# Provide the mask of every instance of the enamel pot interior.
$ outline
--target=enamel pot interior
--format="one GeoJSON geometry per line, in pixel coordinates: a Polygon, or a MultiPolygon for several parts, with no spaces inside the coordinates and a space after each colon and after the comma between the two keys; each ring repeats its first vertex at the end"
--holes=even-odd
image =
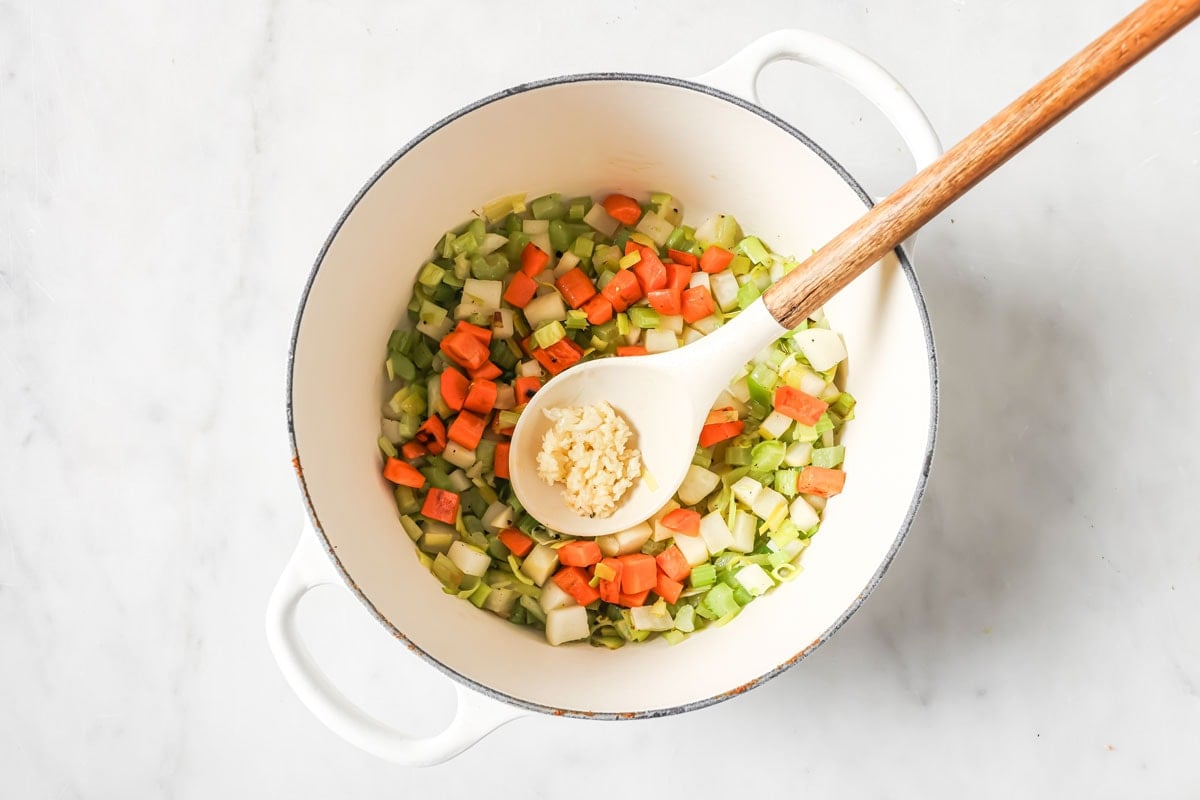
{"type": "MultiPolygon", "coordinates": [[[[826,307],[833,326],[844,335],[849,353],[846,387],[858,397],[857,417],[845,430],[847,490],[831,502],[821,531],[804,556],[801,576],[751,605],[733,622],[671,647],[661,641],[609,651],[582,645],[550,648],[537,630],[517,628],[452,596],[416,561],[413,544],[401,529],[389,486],[381,479],[377,446],[386,338],[404,314],[415,276],[439,235],[491,199],[512,192],[584,194],[670,192],[684,202],[686,219],[695,223],[716,212],[728,212],[779,252],[804,256],[863,213],[867,199],[837,165],[795,131],[762,110],[699,86],[664,79],[609,75],[563,79],[500,94],[438,124],[399,154],[369,183],[331,236],[312,277],[298,320],[293,348],[290,407],[294,444],[313,519],[349,585],[384,624],[457,679],[518,704],[541,710],[602,716],[670,713],[711,703],[779,672],[837,628],[871,590],[905,533],[927,473],[934,421],[934,364],[923,305],[910,272],[892,255],[853,283],[826,307]]],[[[679,392],[683,387],[647,387],[648,391],[679,392]]]]}

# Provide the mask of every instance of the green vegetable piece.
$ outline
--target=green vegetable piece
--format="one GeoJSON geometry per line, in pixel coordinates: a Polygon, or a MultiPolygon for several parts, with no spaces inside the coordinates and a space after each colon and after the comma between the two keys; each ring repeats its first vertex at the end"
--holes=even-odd
{"type": "Polygon", "coordinates": [[[772,471],[779,467],[786,452],[786,444],[777,440],[765,440],[754,446],[751,457],[753,468],[765,471],[772,471]]]}
{"type": "Polygon", "coordinates": [[[538,346],[542,348],[547,348],[555,344],[566,336],[566,332],[562,323],[556,320],[545,323],[534,332],[534,339],[538,346]]]}
{"type": "MultiPolygon", "coordinates": [[[[421,507],[421,501],[417,498],[416,493],[411,487],[405,486],[397,486],[394,493],[399,512],[403,515],[418,513],[421,507]]],[[[413,536],[413,531],[405,524],[405,529],[414,540],[420,537],[421,533],[419,527],[416,531],[416,537],[413,536]]]]}
{"type": "Polygon", "coordinates": [[[543,220],[560,220],[565,216],[567,209],[560,194],[554,193],[534,199],[529,205],[529,209],[534,219],[543,220]]]}
{"type": "Polygon", "coordinates": [[[710,563],[705,563],[693,568],[689,577],[689,583],[692,588],[699,588],[711,585],[716,581],[716,568],[710,563]]]}
{"type": "Polygon", "coordinates": [[[635,326],[644,329],[657,329],[660,323],[660,314],[655,310],[647,307],[635,306],[628,309],[628,316],[630,323],[635,326]]]}
{"type": "Polygon", "coordinates": [[[433,262],[428,262],[424,266],[418,276],[418,282],[431,288],[437,286],[442,280],[447,271],[433,262]]]}
{"type": "Polygon", "coordinates": [[[835,468],[841,464],[844,460],[845,448],[841,445],[837,445],[832,447],[813,449],[811,455],[811,462],[813,466],[829,468],[835,468]]]}
{"type": "Polygon", "coordinates": [[[744,254],[755,264],[762,264],[768,260],[768,251],[764,244],[756,237],[750,236],[745,238],[739,243],[739,247],[744,254]]]}
{"type": "Polygon", "coordinates": [[[720,618],[737,611],[739,606],[734,597],[734,591],[728,584],[718,583],[704,595],[702,604],[718,618],[720,618]]]}
{"type": "Polygon", "coordinates": [[[762,292],[758,285],[751,280],[740,286],[736,298],[739,309],[745,309],[761,296],[762,292]]]}

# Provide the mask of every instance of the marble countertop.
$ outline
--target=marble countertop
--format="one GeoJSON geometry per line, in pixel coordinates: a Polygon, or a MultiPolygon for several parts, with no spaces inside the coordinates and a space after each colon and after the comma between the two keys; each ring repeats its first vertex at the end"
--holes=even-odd
{"type": "MultiPolygon", "coordinates": [[[[461,104],[524,79],[602,69],[697,75],[765,31],[800,26],[839,38],[875,57],[907,85],[951,143],[1123,14],[1133,2],[764,2],[758,4],[615,1],[591,6],[350,2],[24,2],[0,6],[0,767],[0,797],[477,797],[480,790],[536,797],[613,796],[589,776],[601,762],[647,792],[669,786],[680,796],[748,796],[778,789],[820,797],[1196,797],[1200,792],[1200,551],[1197,309],[1200,237],[1200,27],[1186,31],[928,226],[916,257],[940,349],[943,420],[930,488],[905,547],[876,593],[833,640],[787,674],[740,698],[693,714],[636,724],[524,718],[445,766],[413,771],[372,759],[335,738],[295,699],[263,641],[263,606],[301,527],[301,503],[289,465],[283,406],[285,356],[295,305],[320,242],[363,180],[412,135],[461,104]]],[[[445,725],[454,693],[442,677],[391,640],[342,588],[326,587],[305,600],[301,626],[318,659],[350,695],[384,719],[424,732],[445,725]]],[[[898,141],[876,110],[830,77],[784,64],[763,74],[763,102],[810,134],[880,195],[909,170],[898,141]]]]}

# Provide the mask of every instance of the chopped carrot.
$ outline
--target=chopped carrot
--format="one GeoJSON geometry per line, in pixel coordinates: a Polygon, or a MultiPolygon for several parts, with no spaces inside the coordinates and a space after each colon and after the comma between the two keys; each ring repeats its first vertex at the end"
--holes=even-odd
{"type": "Polygon", "coordinates": [[[472,381],[483,380],[494,380],[502,375],[502,371],[497,365],[490,361],[488,361],[479,368],[468,370],[469,375],[472,381]]]}
{"type": "Polygon", "coordinates": [[[442,398],[449,407],[456,411],[461,410],[468,391],[469,382],[465,376],[455,368],[449,366],[441,373],[439,385],[442,398]]]}
{"type": "Polygon", "coordinates": [[[667,288],[648,292],[646,296],[651,307],[660,314],[666,316],[676,316],[681,314],[681,292],[677,289],[667,288]]]}
{"type": "Polygon", "coordinates": [[[612,303],[608,299],[598,293],[585,303],[582,308],[587,314],[588,322],[593,325],[601,325],[609,321],[613,318],[614,311],[612,303]]]}
{"type": "Polygon", "coordinates": [[[541,387],[541,382],[539,378],[531,376],[521,376],[516,378],[514,385],[516,400],[517,405],[523,405],[529,402],[533,396],[541,387]]]}
{"type": "Polygon", "coordinates": [[[617,356],[622,357],[647,355],[648,353],[647,349],[643,346],[619,346],[617,349],[617,356]]]}
{"type": "Polygon", "coordinates": [[[674,263],[664,264],[667,274],[667,288],[676,290],[681,292],[687,288],[690,281],[693,270],[690,266],[674,263]]]}
{"type": "Polygon", "coordinates": [[[503,295],[503,300],[516,308],[524,309],[535,296],[538,285],[533,279],[523,272],[517,272],[513,276],[503,295]]]}
{"type": "Polygon", "coordinates": [[[601,600],[608,603],[618,604],[620,600],[619,580],[607,580],[601,579],[598,583],[597,587],[601,600]]]}
{"type": "Polygon", "coordinates": [[[431,415],[418,429],[414,439],[424,445],[431,454],[438,455],[443,451],[447,441],[447,435],[445,426],[441,419],[435,415],[431,415]]]}
{"type": "Polygon", "coordinates": [[[647,589],[640,592],[630,594],[622,592],[619,596],[617,605],[630,608],[644,606],[651,589],[647,589]]]}
{"type": "Polygon", "coordinates": [[[652,247],[642,247],[638,250],[641,254],[641,260],[631,268],[638,280],[643,293],[665,288],[667,284],[667,270],[652,247]]]}
{"type": "Polygon", "coordinates": [[[656,582],[657,567],[654,556],[639,552],[618,557],[622,563],[621,580],[621,590],[623,594],[632,595],[653,588],[656,582]]]}
{"type": "Polygon", "coordinates": [[[411,461],[429,454],[427,448],[418,441],[412,440],[401,445],[401,452],[405,459],[411,461]]]}
{"type": "Polygon", "coordinates": [[[684,581],[690,574],[691,568],[686,558],[678,547],[673,544],[657,556],[656,560],[658,568],[666,575],[676,581],[684,581]]]}
{"type": "Polygon", "coordinates": [[[521,253],[521,272],[530,278],[535,277],[545,268],[549,260],[549,255],[531,242],[526,244],[521,253]]]}
{"type": "Polygon", "coordinates": [[[581,360],[584,351],[577,344],[568,338],[563,338],[547,348],[536,348],[533,352],[534,358],[552,374],[556,375],[581,360]]]}
{"type": "Polygon", "coordinates": [[[673,604],[677,602],[684,588],[683,584],[660,572],[657,577],[655,592],[668,603],[673,604]]]}
{"type": "Polygon", "coordinates": [[[457,330],[447,334],[441,341],[440,348],[453,362],[468,369],[476,369],[489,360],[490,352],[489,347],[472,334],[457,330]]]}
{"type": "Polygon", "coordinates": [[[458,414],[447,430],[447,435],[450,440],[468,449],[473,450],[477,447],[486,427],[486,418],[477,415],[469,411],[464,410],[458,414]]]}
{"type": "Polygon", "coordinates": [[[727,268],[733,257],[733,253],[718,246],[714,245],[710,245],[704,251],[699,260],[699,268],[708,274],[720,272],[727,268]]]}
{"type": "Polygon", "coordinates": [[[633,198],[620,194],[614,193],[605,198],[602,204],[606,212],[612,217],[627,226],[632,226],[637,223],[642,214],[641,206],[633,198]]]}
{"type": "Polygon", "coordinates": [[[846,476],[844,470],[812,466],[806,466],[800,473],[797,484],[797,491],[802,494],[811,494],[823,497],[830,497],[838,494],[843,490],[846,476]]]}
{"type": "Polygon", "coordinates": [[[589,585],[589,578],[586,572],[578,566],[564,566],[553,576],[553,580],[563,591],[569,595],[579,604],[585,606],[600,598],[599,590],[589,585]]]}
{"type": "Polygon", "coordinates": [[[741,420],[730,422],[707,425],[702,427],[699,443],[701,447],[708,447],[719,442],[732,438],[740,434],[745,426],[741,420]]]}
{"type": "Polygon", "coordinates": [[[595,287],[591,280],[581,268],[575,267],[557,278],[555,282],[555,286],[561,294],[568,305],[573,309],[577,309],[597,294],[595,287]]]}
{"type": "Polygon", "coordinates": [[[815,425],[828,408],[828,403],[791,386],[783,385],[776,389],[774,397],[774,408],[783,414],[806,425],[815,425]]]}
{"type": "Polygon", "coordinates": [[[485,416],[493,410],[498,394],[498,387],[494,381],[486,379],[479,379],[471,382],[468,392],[464,400],[463,407],[467,410],[485,416]]]}
{"type": "Polygon", "coordinates": [[[677,533],[692,536],[698,536],[700,527],[701,515],[694,510],[679,508],[668,513],[661,520],[661,524],[677,533]]]}
{"type": "Polygon", "coordinates": [[[560,563],[565,566],[586,567],[599,563],[603,558],[598,544],[593,540],[576,540],[564,545],[557,550],[560,563]]]}
{"type": "Polygon", "coordinates": [[[509,462],[511,443],[507,442],[501,442],[496,445],[494,457],[494,471],[497,478],[510,479],[510,471],[509,462]]]}
{"type": "Polygon", "coordinates": [[[697,286],[682,291],[681,312],[685,322],[690,323],[711,315],[715,312],[716,306],[708,288],[703,286],[697,286]]]}
{"type": "Polygon", "coordinates": [[[388,458],[384,468],[383,475],[389,481],[398,485],[408,486],[414,488],[422,488],[426,481],[425,477],[415,468],[406,462],[395,458],[388,458]]]}
{"type": "Polygon", "coordinates": [[[453,525],[456,523],[460,502],[460,496],[456,493],[434,487],[429,489],[420,513],[427,518],[453,525]]]}
{"type": "Polygon", "coordinates": [[[625,244],[624,249],[624,254],[627,255],[632,252],[639,251],[642,246],[638,242],[628,239],[625,244]]]}
{"type": "Polygon", "coordinates": [[[492,337],[492,330],[475,325],[464,320],[460,320],[457,324],[454,330],[455,332],[466,333],[472,336],[485,346],[490,345],[492,337]]]}
{"type": "Polygon", "coordinates": [[[507,528],[498,533],[498,538],[503,545],[511,552],[518,557],[524,557],[533,548],[535,543],[533,539],[525,534],[517,528],[507,528]]]}
{"type": "Polygon", "coordinates": [[[731,406],[727,406],[711,410],[707,416],[704,424],[707,425],[736,421],[738,418],[738,412],[731,406]]]}
{"type": "Polygon", "coordinates": [[[617,272],[601,292],[602,296],[609,300],[616,312],[623,312],[631,305],[642,297],[643,293],[638,279],[631,270],[622,269],[617,272]]]}
{"type": "Polygon", "coordinates": [[[687,252],[669,248],[668,253],[669,258],[676,263],[685,265],[694,268],[698,266],[698,260],[696,256],[687,252]]]}

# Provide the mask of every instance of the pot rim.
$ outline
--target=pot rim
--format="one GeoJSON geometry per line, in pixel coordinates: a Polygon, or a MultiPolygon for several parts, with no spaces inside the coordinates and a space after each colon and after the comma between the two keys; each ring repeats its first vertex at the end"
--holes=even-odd
{"type": "Polygon", "coordinates": [[[319,541],[347,586],[381,625],[416,654],[455,681],[497,701],[543,714],[591,719],[642,719],[662,717],[702,709],[729,699],[766,683],[803,659],[837,632],[874,591],[906,538],[927,487],[939,419],[939,386],[936,350],[926,303],[910,260],[901,246],[894,250],[912,291],[925,338],[930,378],[929,432],[924,459],[908,511],[887,554],[857,597],[819,637],[776,666],[751,681],[706,698],[666,708],[619,712],[597,712],[553,707],[509,695],[471,679],[427,653],[382,615],[345,569],[323,529],[307,488],[297,443],[293,416],[295,351],[310,292],[327,253],[349,216],[381,177],[404,155],[442,128],[473,111],[514,95],[558,85],[591,82],[630,82],[658,84],[708,95],[745,109],[784,130],[828,164],[860,198],[867,209],[875,205],[872,198],[838,161],[794,126],[760,106],[735,95],[695,81],[647,73],[593,72],[563,75],[515,85],[482,98],[443,117],[416,135],[394,154],[368,179],[336,222],[320,250],[303,289],[292,330],[287,361],[286,408],[288,435],[292,450],[292,461],[308,514],[319,541]]]}

